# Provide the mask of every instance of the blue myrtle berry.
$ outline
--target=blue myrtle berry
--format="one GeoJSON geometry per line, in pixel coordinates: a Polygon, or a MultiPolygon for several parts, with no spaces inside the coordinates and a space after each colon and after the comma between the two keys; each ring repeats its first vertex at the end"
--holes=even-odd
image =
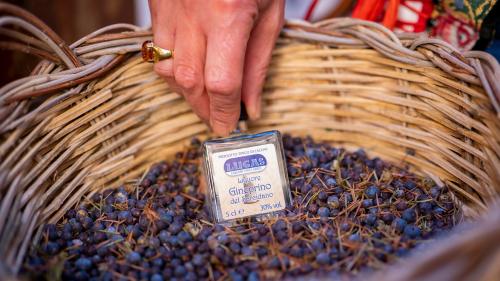
{"type": "Polygon", "coordinates": [[[330,210],[326,207],[320,207],[317,212],[317,214],[321,217],[328,217],[330,214],[330,210]]]}
{"type": "Polygon", "coordinates": [[[405,220],[401,218],[395,218],[392,224],[395,230],[401,233],[404,229],[407,224],[406,220],[405,220]]]}
{"type": "Polygon", "coordinates": [[[404,235],[408,236],[408,237],[413,239],[417,238],[421,236],[421,231],[417,226],[413,225],[406,225],[404,228],[404,235]]]}
{"type": "Polygon", "coordinates": [[[340,204],[339,199],[336,195],[332,195],[327,198],[327,203],[330,207],[335,209],[340,207],[340,204]]]}
{"type": "Polygon", "coordinates": [[[364,199],[362,202],[362,207],[364,208],[368,208],[373,206],[373,200],[371,199],[364,199]]]}
{"type": "Polygon", "coordinates": [[[311,246],[312,246],[314,250],[318,251],[323,250],[325,246],[323,242],[322,243],[321,239],[317,238],[312,241],[311,246]]]}
{"type": "Polygon", "coordinates": [[[356,233],[355,234],[351,234],[348,238],[349,241],[357,242],[361,242],[362,239],[361,238],[360,234],[356,233]]]}
{"type": "Polygon", "coordinates": [[[135,264],[139,263],[141,260],[142,259],[140,254],[134,251],[131,251],[131,252],[127,254],[126,258],[128,262],[135,264]]]}
{"type": "Polygon", "coordinates": [[[400,189],[396,189],[394,192],[394,194],[397,198],[401,198],[404,197],[405,193],[404,190],[400,189]]]}
{"type": "Polygon", "coordinates": [[[323,265],[329,265],[331,263],[331,259],[329,253],[322,252],[322,253],[317,254],[315,259],[318,264],[323,265]]]}
{"type": "Polygon", "coordinates": [[[247,246],[246,246],[242,248],[241,253],[245,256],[253,256],[255,253],[253,249],[247,246]]]}
{"type": "Polygon", "coordinates": [[[438,206],[436,206],[433,210],[433,211],[435,214],[440,216],[445,214],[446,211],[442,208],[438,206]]]}
{"type": "Polygon", "coordinates": [[[404,183],[404,187],[409,190],[412,190],[416,188],[417,186],[415,182],[410,180],[404,183]]]}
{"type": "Polygon", "coordinates": [[[377,216],[371,213],[367,215],[365,219],[366,224],[371,226],[375,224],[377,220],[377,216]]]}
{"type": "Polygon", "coordinates": [[[54,255],[59,252],[60,248],[60,246],[55,242],[49,241],[44,245],[43,250],[43,251],[49,255],[54,255]]]}
{"type": "Polygon", "coordinates": [[[156,273],[152,275],[150,279],[150,281],[162,281],[164,280],[162,275],[161,275],[157,273],[156,273]]]}
{"type": "Polygon", "coordinates": [[[367,188],[366,188],[364,192],[367,197],[372,199],[377,197],[380,193],[380,189],[376,186],[374,185],[372,185],[367,188]]]}
{"type": "Polygon", "coordinates": [[[258,281],[260,280],[259,275],[256,271],[252,271],[248,276],[247,281],[258,281]]]}
{"type": "Polygon", "coordinates": [[[89,270],[92,266],[92,262],[91,260],[87,258],[82,257],[78,259],[77,259],[75,263],[76,267],[82,270],[89,270]]]}
{"type": "Polygon", "coordinates": [[[416,218],[416,213],[414,208],[410,208],[405,210],[404,210],[402,214],[402,218],[408,222],[415,222],[416,218]]]}
{"type": "Polygon", "coordinates": [[[328,177],[330,178],[327,178],[326,182],[325,182],[328,187],[334,187],[337,183],[336,179],[332,177],[328,177]]]}
{"type": "Polygon", "coordinates": [[[432,202],[426,201],[427,202],[422,202],[418,203],[418,207],[419,211],[425,214],[427,214],[431,213],[433,209],[433,205],[432,202]]]}

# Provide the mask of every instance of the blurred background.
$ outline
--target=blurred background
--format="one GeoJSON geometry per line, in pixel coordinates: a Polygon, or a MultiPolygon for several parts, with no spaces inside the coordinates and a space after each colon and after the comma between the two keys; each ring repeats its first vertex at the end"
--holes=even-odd
{"type": "MultiPolygon", "coordinates": [[[[426,32],[431,36],[443,39],[461,50],[486,50],[500,60],[500,36],[494,30],[500,30],[500,8],[497,0],[286,0],[285,17],[289,19],[299,19],[313,21],[342,16],[350,16],[362,19],[376,21],[397,32],[426,32]]],[[[146,28],[151,26],[148,4],[148,0],[7,0],[7,2],[23,7],[37,16],[56,32],[68,44],[101,27],[116,23],[132,23],[146,28]]],[[[29,74],[38,61],[38,58],[17,52],[8,51],[0,49],[0,64],[3,66],[0,71],[0,85],[29,74]]],[[[0,32],[0,42],[2,37],[0,32]]]]}
{"type": "MultiPolygon", "coordinates": [[[[149,13],[147,4],[147,0],[39,0],[9,0],[4,2],[6,2],[21,6],[37,16],[57,33],[68,44],[101,27],[119,22],[134,23],[144,26],[149,26],[149,13]]],[[[0,65],[7,66],[0,69],[0,86],[19,77],[23,77],[29,74],[38,61],[36,57],[28,56],[22,53],[3,50],[0,49],[0,65]]]]}

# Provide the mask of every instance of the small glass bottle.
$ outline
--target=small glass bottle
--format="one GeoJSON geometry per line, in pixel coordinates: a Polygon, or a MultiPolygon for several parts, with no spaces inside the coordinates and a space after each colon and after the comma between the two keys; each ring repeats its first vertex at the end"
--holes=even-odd
{"type": "Polygon", "coordinates": [[[206,141],[203,145],[204,171],[207,182],[207,200],[216,224],[250,216],[260,218],[267,217],[285,208],[291,204],[291,196],[286,168],[281,135],[278,131],[269,131],[256,134],[243,134],[220,139],[206,141]]]}

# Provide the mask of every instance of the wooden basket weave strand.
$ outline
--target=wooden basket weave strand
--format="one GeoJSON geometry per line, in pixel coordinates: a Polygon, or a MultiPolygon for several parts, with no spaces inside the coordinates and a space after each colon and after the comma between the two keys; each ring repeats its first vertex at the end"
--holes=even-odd
{"type": "MultiPolygon", "coordinates": [[[[415,172],[430,176],[439,184],[447,184],[464,204],[465,214],[474,215],[488,208],[500,191],[500,66],[490,55],[480,52],[462,53],[442,41],[407,35],[396,35],[378,24],[350,19],[336,19],[313,24],[302,22],[288,22],[274,51],[263,96],[263,116],[259,121],[249,124],[250,130],[259,131],[272,128],[300,135],[308,135],[348,148],[363,147],[373,156],[378,156],[402,165],[409,165],[415,172]]],[[[86,196],[98,191],[141,176],[150,164],[169,157],[193,136],[204,137],[209,134],[207,128],[192,112],[186,103],[153,73],[152,66],[141,61],[138,52],[141,42],[151,38],[151,33],[128,24],[116,24],[97,31],[68,46],[42,22],[27,12],[7,4],[0,4],[0,34],[11,40],[1,43],[1,47],[24,51],[44,58],[30,76],[5,85],[0,90],[0,252],[3,264],[16,274],[39,225],[57,221],[67,209],[86,196]]]]}

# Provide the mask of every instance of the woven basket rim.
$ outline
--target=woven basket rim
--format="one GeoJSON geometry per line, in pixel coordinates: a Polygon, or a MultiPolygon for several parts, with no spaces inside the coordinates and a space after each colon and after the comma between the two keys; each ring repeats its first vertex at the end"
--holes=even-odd
{"type": "MultiPolygon", "coordinates": [[[[334,44],[338,47],[372,48],[387,57],[403,63],[419,66],[434,66],[455,77],[477,85],[483,85],[498,116],[500,116],[500,66],[498,62],[491,54],[480,51],[470,51],[462,52],[455,47],[440,39],[430,38],[425,33],[415,34],[407,33],[397,34],[380,24],[374,22],[350,18],[334,18],[312,23],[301,20],[287,20],[282,31],[282,37],[314,42],[329,45],[334,44]],[[427,49],[424,53],[418,52],[419,48],[427,49]],[[474,79],[473,74],[477,74],[478,78],[474,79]]],[[[97,68],[84,78],[68,83],[58,83],[49,87],[28,91],[22,91],[6,98],[2,97],[6,90],[20,83],[23,79],[16,80],[0,88],[0,104],[23,100],[69,88],[77,84],[91,80],[109,71],[124,60],[124,54],[139,52],[143,41],[152,37],[152,31],[129,24],[116,24],[104,27],[85,36],[68,46],[56,33],[35,16],[20,8],[6,3],[0,3],[0,13],[18,17],[22,21],[17,21],[8,16],[10,20],[4,21],[2,25],[10,22],[26,28],[30,25],[45,33],[44,43],[51,42],[55,43],[52,50],[56,55],[49,54],[46,50],[38,50],[34,47],[27,49],[22,47],[19,43],[11,45],[7,44],[3,47],[28,52],[46,59],[53,59],[58,58],[58,62],[63,62],[68,69],[77,68],[83,70],[86,66],[77,58],[94,59],[107,55],[115,55],[114,59],[106,63],[105,67],[97,68]]],[[[40,45],[40,43],[27,38],[17,37],[17,39],[26,44],[40,45]]]]}

